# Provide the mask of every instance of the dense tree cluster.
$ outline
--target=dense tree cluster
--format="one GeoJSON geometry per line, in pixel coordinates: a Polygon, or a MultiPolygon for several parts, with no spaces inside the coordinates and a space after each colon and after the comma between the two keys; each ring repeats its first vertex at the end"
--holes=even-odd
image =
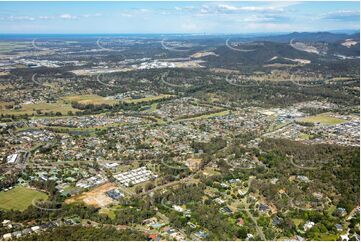
{"type": "Polygon", "coordinates": [[[27,240],[32,241],[36,240],[47,241],[106,241],[124,241],[128,240],[137,241],[142,241],[146,240],[146,236],[141,232],[134,230],[127,229],[125,230],[117,230],[112,227],[103,226],[98,228],[91,227],[75,226],[65,226],[59,227],[38,234],[34,233],[28,236],[22,237],[22,240],[27,240]]]}

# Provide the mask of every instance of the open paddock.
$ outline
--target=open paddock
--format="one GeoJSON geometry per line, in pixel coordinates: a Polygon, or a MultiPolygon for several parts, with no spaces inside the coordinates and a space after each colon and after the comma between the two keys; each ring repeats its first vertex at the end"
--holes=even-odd
{"type": "Polygon", "coordinates": [[[20,108],[18,109],[3,109],[5,108],[0,109],[0,114],[9,115],[25,115],[25,114],[38,116],[36,115],[44,115],[42,114],[53,112],[54,114],[58,112],[62,114],[63,115],[67,115],[69,111],[73,112],[80,111],[80,110],[73,108],[70,103],[68,104],[61,101],[59,101],[55,103],[50,103],[42,102],[40,103],[22,104],[20,108]]]}
{"type": "Polygon", "coordinates": [[[86,104],[100,105],[105,104],[109,105],[113,105],[117,103],[119,101],[112,99],[96,95],[91,94],[89,95],[81,95],[67,96],[62,98],[65,102],[69,102],[69,103],[73,102],[77,102],[81,104],[88,105],[86,104]]]}

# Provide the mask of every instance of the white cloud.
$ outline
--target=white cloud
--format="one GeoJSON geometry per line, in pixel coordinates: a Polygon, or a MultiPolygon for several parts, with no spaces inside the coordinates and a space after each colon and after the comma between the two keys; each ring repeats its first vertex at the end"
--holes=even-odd
{"type": "Polygon", "coordinates": [[[196,8],[193,6],[187,6],[181,7],[177,6],[173,8],[176,9],[174,10],[181,11],[193,10],[196,8]]]}
{"type": "Polygon", "coordinates": [[[53,17],[51,16],[39,16],[38,19],[45,20],[53,19],[53,17]]]}
{"type": "Polygon", "coordinates": [[[347,21],[359,21],[360,15],[360,11],[358,10],[339,10],[337,11],[329,12],[323,15],[321,18],[330,20],[347,21]]]}
{"type": "Polygon", "coordinates": [[[96,13],[94,14],[85,14],[80,16],[86,18],[96,17],[100,17],[103,15],[100,13],[96,13]]]}
{"type": "Polygon", "coordinates": [[[285,9],[281,7],[269,6],[244,6],[238,7],[230,5],[224,4],[220,4],[219,3],[218,8],[222,10],[235,11],[250,11],[265,12],[269,11],[276,12],[283,12],[284,10],[285,9]]]}
{"type": "Polygon", "coordinates": [[[120,16],[130,18],[130,17],[134,17],[134,15],[129,13],[121,13],[120,16]]]}
{"type": "Polygon", "coordinates": [[[270,17],[253,16],[252,16],[249,17],[241,19],[241,22],[269,22],[274,21],[274,18],[270,17]]]}
{"type": "Polygon", "coordinates": [[[7,21],[30,21],[43,20],[43,21],[59,19],[64,20],[76,20],[82,18],[86,18],[99,17],[103,15],[100,13],[91,14],[75,15],[64,13],[65,14],[57,15],[52,15],[46,16],[48,15],[33,16],[21,15],[17,16],[13,15],[9,16],[5,16],[1,17],[0,15],[0,20],[7,21]]]}
{"type": "Polygon", "coordinates": [[[78,17],[70,14],[61,14],[59,17],[62,19],[71,20],[78,19],[78,17]]]}
{"type": "Polygon", "coordinates": [[[37,19],[31,16],[10,16],[4,19],[7,19],[5,20],[14,21],[33,21],[37,19]]]}

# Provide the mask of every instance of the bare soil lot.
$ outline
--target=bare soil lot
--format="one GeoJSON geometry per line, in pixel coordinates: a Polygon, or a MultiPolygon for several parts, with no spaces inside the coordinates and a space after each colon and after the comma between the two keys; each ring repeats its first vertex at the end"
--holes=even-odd
{"type": "Polygon", "coordinates": [[[116,188],[118,187],[113,183],[106,183],[104,184],[99,186],[87,192],[85,192],[77,196],[65,200],[65,203],[70,204],[70,203],[79,202],[83,202],[88,205],[90,205],[96,207],[104,207],[109,205],[113,203],[113,200],[105,194],[106,192],[116,188]]]}

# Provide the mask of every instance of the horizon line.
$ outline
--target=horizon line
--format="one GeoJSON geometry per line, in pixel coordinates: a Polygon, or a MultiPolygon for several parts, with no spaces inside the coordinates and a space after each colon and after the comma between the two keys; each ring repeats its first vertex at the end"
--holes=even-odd
{"type": "Polygon", "coordinates": [[[281,34],[302,33],[333,33],[337,32],[339,34],[348,34],[351,32],[357,33],[360,32],[360,29],[346,29],[344,30],[326,30],[304,31],[296,31],[298,30],[293,31],[277,32],[276,31],[272,32],[255,32],[233,33],[180,33],[141,33],[143,32],[135,33],[0,33],[0,35],[237,35],[258,34],[281,34]]]}

